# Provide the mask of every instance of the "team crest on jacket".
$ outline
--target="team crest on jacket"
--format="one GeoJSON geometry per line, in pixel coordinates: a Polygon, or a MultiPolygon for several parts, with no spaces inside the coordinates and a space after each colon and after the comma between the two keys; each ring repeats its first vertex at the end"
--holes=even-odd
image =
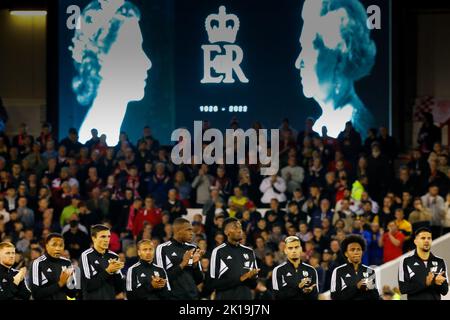
{"type": "Polygon", "coordinates": [[[369,275],[368,272],[363,272],[363,275],[366,279],[369,275]]]}
{"type": "Polygon", "coordinates": [[[308,277],[309,274],[308,271],[304,271],[302,272],[304,277],[308,277]]]}
{"type": "Polygon", "coordinates": [[[249,255],[245,253],[243,256],[244,256],[244,258],[248,260],[249,259],[249,255]]]}

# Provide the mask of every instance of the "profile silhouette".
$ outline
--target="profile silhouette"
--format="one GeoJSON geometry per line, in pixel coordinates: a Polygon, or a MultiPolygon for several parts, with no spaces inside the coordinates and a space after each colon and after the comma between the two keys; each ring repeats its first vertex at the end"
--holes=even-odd
{"type": "Polygon", "coordinates": [[[370,74],[375,62],[376,52],[376,45],[370,37],[370,31],[367,25],[367,12],[359,0],[305,0],[302,13],[303,27],[300,38],[301,51],[295,63],[296,68],[299,69],[304,96],[316,100],[322,110],[322,115],[315,123],[313,129],[319,133],[324,125],[327,129],[329,136],[336,138],[344,128],[347,121],[351,121],[358,132],[365,134],[370,127],[375,126],[373,116],[358,96],[353,83],[370,74]]]}
{"type": "Polygon", "coordinates": [[[122,124],[129,102],[143,100],[145,93],[145,89],[148,72],[152,65],[150,60],[142,48],[143,39],[139,24],[140,12],[138,8],[130,2],[122,0],[94,0],[81,13],[81,28],[76,30],[72,41],[74,46],[70,47],[77,75],[73,80],[72,87],[79,104],[89,108],[79,130],[79,142],[84,143],[91,138],[91,129],[96,128],[100,134],[106,135],[108,145],[117,145],[122,124]]]}

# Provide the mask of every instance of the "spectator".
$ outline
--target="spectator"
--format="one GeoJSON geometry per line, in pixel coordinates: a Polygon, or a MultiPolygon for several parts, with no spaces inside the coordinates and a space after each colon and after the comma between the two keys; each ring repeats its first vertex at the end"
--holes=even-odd
{"type": "MultiPolygon", "coordinates": [[[[444,206],[444,215],[442,225],[443,223],[443,235],[450,233],[450,191],[446,196],[446,200],[444,206]]],[[[0,210],[0,214],[1,216],[1,212],[0,210]]]]}
{"type": "Polygon", "coordinates": [[[35,219],[33,210],[28,207],[28,202],[27,198],[22,196],[18,200],[18,204],[17,211],[18,217],[21,221],[23,224],[25,228],[32,228],[34,225],[35,219]]]}
{"type": "Polygon", "coordinates": [[[384,247],[383,248],[383,262],[386,263],[399,257],[403,254],[402,248],[405,238],[404,234],[398,230],[397,226],[394,220],[388,223],[388,232],[381,231],[382,236],[380,246],[384,247]]]}
{"type": "Polygon", "coordinates": [[[187,214],[187,212],[184,206],[178,198],[177,190],[175,189],[170,189],[168,193],[168,199],[167,201],[162,208],[163,211],[165,211],[169,212],[170,216],[170,218],[169,222],[172,223],[177,218],[179,218],[187,214]]]}
{"type": "Polygon", "coordinates": [[[364,232],[364,237],[366,241],[367,245],[367,252],[369,261],[368,262],[369,265],[375,265],[377,266],[383,264],[383,254],[382,239],[382,235],[379,224],[376,222],[372,222],[370,226],[370,230],[364,232]]]}
{"type": "MultiPolygon", "coordinates": [[[[229,209],[228,214],[229,212],[230,217],[235,217],[237,213],[243,214],[241,213],[245,210],[249,200],[246,196],[243,195],[242,189],[238,186],[237,185],[234,189],[234,195],[229,198],[228,203],[229,209]]],[[[220,196],[220,192],[219,190],[219,194],[220,196]]]]}
{"type": "Polygon", "coordinates": [[[314,211],[311,217],[311,219],[309,225],[311,229],[312,229],[316,227],[321,227],[323,219],[329,219],[330,222],[333,218],[333,213],[330,208],[330,201],[325,198],[320,201],[320,208],[314,211]]]}
{"type": "Polygon", "coordinates": [[[79,222],[76,220],[72,220],[70,223],[70,228],[68,232],[63,233],[64,243],[65,241],[65,247],[69,252],[71,259],[79,259],[82,252],[89,248],[90,244],[90,239],[87,233],[79,229],[79,222]]]}
{"type": "Polygon", "coordinates": [[[80,202],[80,198],[77,196],[75,196],[71,198],[71,204],[65,207],[62,212],[60,218],[60,225],[61,227],[65,226],[68,222],[68,221],[74,214],[78,216],[78,207],[80,202]]]}
{"type": "Polygon", "coordinates": [[[208,167],[206,164],[202,164],[199,170],[197,175],[192,183],[192,188],[196,190],[196,203],[198,207],[202,207],[209,199],[210,195],[210,188],[213,184],[213,177],[208,174],[208,167]]]}
{"type": "Polygon", "coordinates": [[[136,237],[142,230],[146,221],[153,227],[154,227],[162,222],[162,210],[155,206],[155,202],[153,198],[148,195],[145,199],[145,207],[140,210],[137,213],[132,224],[132,228],[131,230],[134,237],[136,237]]]}
{"type": "Polygon", "coordinates": [[[269,204],[272,198],[278,199],[278,202],[283,203],[287,200],[285,193],[286,189],[286,185],[285,180],[277,175],[273,175],[265,178],[262,182],[259,189],[263,194],[261,201],[264,204],[269,204]]]}
{"type": "Polygon", "coordinates": [[[441,142],[441,132],[440,128],[435,125],[434,120],[432,113],[427,112],[423,114],[423,124],[419,132],[417,141],[420,146],[420,151],[425,154],[429,154],[432,150],[433,145],[437,142],[441,142]]]}
{"type": "Polygon", "coordinates": [[[428,189],[428,193],[422,196],[421,200],[425,208],[430,210],[432,215],[430,224],[433,237],[435,239],[441,236],[442,232],[442,219],[444,215],[444,200],[439,194],[439,189],[436,184],[431,184],[428,189]]]}
{"type": "Polygon", "coordinates": [[[169,176],[166,171],[166,167],[163,163],[159,162],[156,166],[156,170],[154,176],[150,181],[148,186],[148,190],[149,194],[153,197],[156,205],[161,207],[167,200],[168,191],[172,188],[172,182],[169,176]]]}
{"type": "Polygon", "coordinates": [[[398,229],[401,232],[405,235],[405,240],[408,240],[412,234],[412,226],[410,222],[404,218],[404,212],[402,208],[397,208],[395,211],[395,222],[398,229]]]}
{"type": "Polygon", "coordinates": [[[219,166],[216,173],[217,175],[214,179],[212,185],[216,188],[217,188],[221,197],[226,200],[231,195],[232,187],[232,183],[230,178],[226,176],[226,174],[225,167],[221,166],[219,166]]]}
{"type": "Polygon", "coordinates": [[[81,149],[82,145],[78,140],[78,133],[76,129],[74,128],[70,128],[68,132],[68,136],[61,141],[60,144],[61,145],[65,147],[68,155],[70,156],[74,156],[79,153],[80,149],[81,149]]]}
{"type": "Polygon", "coordinates": [[[291,194],[297,189],[301,188],[304,178],[304,169],[297,164],[297,160],[295,156],[290,156],[288,160],[288,165],[281,169],[281,176],[286,183],[286,191],[291,194]]]}
{"type": "Polygon", "coordinates": [[[432,214],[431,211],[423,206],[421,198],[415,198],[414,201],[414,209],[409,216],[409,221],[411,224],[414,232],[420,228],[425,227],[430,227],[430,223],[432,218],[432,214]]]}

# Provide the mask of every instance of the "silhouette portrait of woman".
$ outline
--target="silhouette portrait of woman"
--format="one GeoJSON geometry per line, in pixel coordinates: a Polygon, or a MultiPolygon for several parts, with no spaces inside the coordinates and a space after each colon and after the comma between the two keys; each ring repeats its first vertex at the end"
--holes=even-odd
{"type": "Polygon", "coordinates": [[[369,128],[375,126],[373,115],[358,96],[354,86],[355,82],[369,75],[375,63],[376,51],[376,46],[370,35],[370,30],[367,25],[368,14],[359,0],[305,0],[302,12],[303,26],[300,37],[301,51],[295,63],[295,67],[299,69],[304,96],[316,100],[322,110],[322,114],[315,123],[313,129],[317,132],[321,132],[324,125],[328,130],[328,135],[335,138],[344,129],[346,121],[351,121],[355,129],[362,134],[366,133],[369,128]]]}
{"type": "Polygon", "coordinates": [[[139,23],[141,15],[139,9],[130,2],[123,0],[94,0],[82,12],[80,18],[80,28],[76,30],[72,40],[73,44],[70,49],[77,74],[73,80],[72,87],[78,102],[81,106],[89,108],[79,130],[79,142],[84,143],[91,138],[91,129],[96,128],[100,134],[105,134],[107,138],[107,145],[112,146],[117,145],[122,124],[129,102],[142,100],[144,98],[147,76],[152,64],[142,47],[143,39],[139,23]]]}

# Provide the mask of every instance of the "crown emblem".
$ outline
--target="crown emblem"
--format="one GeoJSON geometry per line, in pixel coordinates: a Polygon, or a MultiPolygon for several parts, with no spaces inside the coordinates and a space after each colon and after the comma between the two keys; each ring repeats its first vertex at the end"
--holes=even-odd
{"type": "Polygon", "coordinates": [[[233,14],[226,14],[226,6],[220,6],[218,14],[212,14],[207,17],[205,23],[205,27],[207,31],[210,43],[223,42],[234,43],[240,26],[239,18],[233,14]]]}

